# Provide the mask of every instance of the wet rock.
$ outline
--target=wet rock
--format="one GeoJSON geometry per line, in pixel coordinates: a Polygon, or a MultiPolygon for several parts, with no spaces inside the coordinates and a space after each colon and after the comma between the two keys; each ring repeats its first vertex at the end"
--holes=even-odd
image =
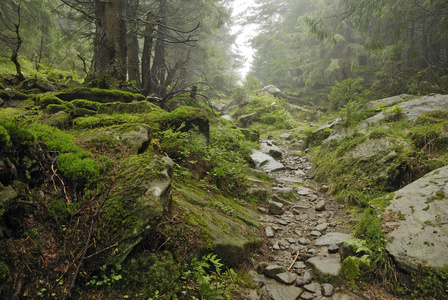
{"type": "Polygon", "coordinates": [[[298,299],[303,292],[301,288],[293,286],[287,286],[275,284],[266,284],[266,289],[271,300],[294,300],[298,299]]]}
{"type": "Polygon", "coordinates": [[[316,203],[315,208],[316,211],[321,211],[325,210],[326,202],[324,200],[320,200],[320,201],[316,203]]]}
{"type": "Polygon", "coordinates": [[[289,272],[284,272],[286,273],[282,273],[276,274],[275,279],[279,282],[288,285],[290,285],[295,282],[298,276],[297,275],[297,274],[289,272]]]}
{"type": "Polygon", "coordinates": [[[276,265],[268,265],[264,270],[264,274],[269,277],[274,278],[277,274],[284,273],[286,272],[286,268],[284,266],[276,265]]]}
{"type": "Polygon", "coordinates": [[[334,292],[334,288],[332,284],[326,283],[325,283],[321,285],[322,291],[322,295],[326,297],[330,297],[333,296],[334,292]]]}
{"type": "Polygon", "coordinates": [[[284,213],[283,206],[283,204],[278,202],[273,201],[269,201],[269,213],[275,215],[280,215],[284,213]]]}

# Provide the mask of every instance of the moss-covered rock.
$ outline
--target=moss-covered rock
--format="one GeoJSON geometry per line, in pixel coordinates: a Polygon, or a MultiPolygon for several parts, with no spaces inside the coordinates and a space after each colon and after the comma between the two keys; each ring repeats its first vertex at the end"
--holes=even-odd
{"type": "Polygon", "coordinates": [[[106,103],[101,105],[98,110],[98,113],[103,114],[126,113],[141,113],[150,112],[158,109],[155,105],[149,102],[145,101],[141,102],[127,103],[118,102],[106,103]]]}
{"type": "Polygon", "coordinates": [[[62,129],[66,128],[70,125],[71,121],[70,114],[64,111],[60,111],[55,114],[49,116],[45,118],[40,119],[38,122],[39,123],[48,125],[62,129]]]}
{"type": "Polygon", "coordinates": [[[77,99],[85,99],[91,101],[103,103],[115,102],[119,102],[128,103],[134,101],[141,101],[146,100],[144,96],[139,94],[135,94],[118,90],[112,90],[93,88],[77,88],[56,94],[61,99],[65,101],[71,101],[77,99]]]}
{"type": "Polygon", "coordinates": [[[115,250],[110,258],[110,262],[115,263],[123,261],[132,250],[158,222],[165,210],[170,200],[171,185],[174,163],[168,158],[155,155],[147,150],[144,154],[129,156],[122,164],[121,171],[118,175],[117,180],[113,187],[109,198],[105,203],[102,214],[102,219],[108,226],[103,230],[107,230],[110,235],[112,240],[119,241],[119,245],[115,250]]]}
{"type": "Polygon", "coordinates": [[[83,108],[88,109],[94,111],[98,111],[98,110],[101,105],[101,103],[87,100],[83,99],[76,99],[71,101],[71,103],[77,108],[83,108]]]}
{"type": "Polygon", "coordinates": [[[41,109],[45,109],[48,105],[54,104],[57,105],[64,105],[65,103],[65,102],[56,96],[52,94],[44,94],[42,95],[38,95],[36,98],[36,104],[40,106],[41,109]]]}

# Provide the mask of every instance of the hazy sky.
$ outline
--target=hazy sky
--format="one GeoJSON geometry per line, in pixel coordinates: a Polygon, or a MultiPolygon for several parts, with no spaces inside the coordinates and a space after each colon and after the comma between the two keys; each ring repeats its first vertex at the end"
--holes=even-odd
{"type": "MultiPolygon", "coordinates": [[[[241,72],[242,77],[244,78],[249,70],[254,50],[250,47],[249,42],[250,38],[254,37],[255,33],[256,26],[253,25],[249,26],[241,27],[240,25],[236,25],[232,28],[232,32],[239,32],[238,38],[236,40],[236,47],[242,54],[245,57],[244,62],[244,66],[241,72]]],[[[232,17],[235,18],[246,10],[246,9],[254,4],[254,0],[234,0],[233,5],[233,12],[232,17]]]]}

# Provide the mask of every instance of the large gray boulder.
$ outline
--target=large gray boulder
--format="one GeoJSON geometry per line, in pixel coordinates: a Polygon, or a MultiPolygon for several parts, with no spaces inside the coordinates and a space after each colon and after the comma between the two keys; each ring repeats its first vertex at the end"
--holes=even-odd
{"type": "Polygon", "coordinates": [[[409,272],[417,271],[420,266],[425,267],[442,268],[448,266],[448,189],[447,185],[448,181],[448,165],[430,173],[418,180],[412,183],[382,199],[378,199],[373,203],[390,203],[385,209],[385,213],[395,212],[399,217],[396,228],[388,234],[389,241],[386,246],[386,248],[394,258],[399,267],[409,272]]]}

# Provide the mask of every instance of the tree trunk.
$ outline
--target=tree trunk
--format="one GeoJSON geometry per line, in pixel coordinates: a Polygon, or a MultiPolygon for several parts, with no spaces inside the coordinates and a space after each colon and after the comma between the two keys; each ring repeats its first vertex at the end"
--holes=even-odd
{"type": "Polygon", "coordinates": [[[95,0],[96,31],[94,41],[94,45],[93,66],[92,71],[94,76],[98,76],[106,74],[121,81],[126,81],[126,58],[127,54],[126,31],[126,23],[124,18],[125,10],[125,1],[119,0],[111,0],[107,2],[99,0],[95,0]]]}
{"type": "Polygon", "coordinates": [[[151,93],[151,76],[150,72],[151,64],[151,57],[153,45],[153,36],[154,28],[153,24],[154,20],[154,16],[152,13],[148,13],[146,26],[144,34],[144,41],[142,57],[142,66],[141,66],[143,93],[146,96],[151,93]]]}
{"type": "Polygon", "coordinates": [[[166,92],[166,88],[163,84],[165,80],[166,67],[165,64],[165,41],[167,34],[167,29],[162,25],[166,25],[166,7],[167,3],[166,0],[161,0],[160,2],[159,19],[158,23],[160,24],[157,31],[157,38],[155,46],[153,64],[152,63],[151,74],[152,88],[151,92],[159,96],[164,96],[166,92]]]}
{"type": "MultiPolygon", "coordinates": [[[[128,57],[128,75],[129,81],[135,81],[137,84],[137,86],[140,86],[139,58],[139,47],[137,34],[138,26],[138,22],[128,23],[128,28],[129,30],[128,37],[127,53],[128,57]]],[[[139,5],[139,0],[134,0],[129,3],[127,16],[135,21],[137,12],[139,5]]]]}

